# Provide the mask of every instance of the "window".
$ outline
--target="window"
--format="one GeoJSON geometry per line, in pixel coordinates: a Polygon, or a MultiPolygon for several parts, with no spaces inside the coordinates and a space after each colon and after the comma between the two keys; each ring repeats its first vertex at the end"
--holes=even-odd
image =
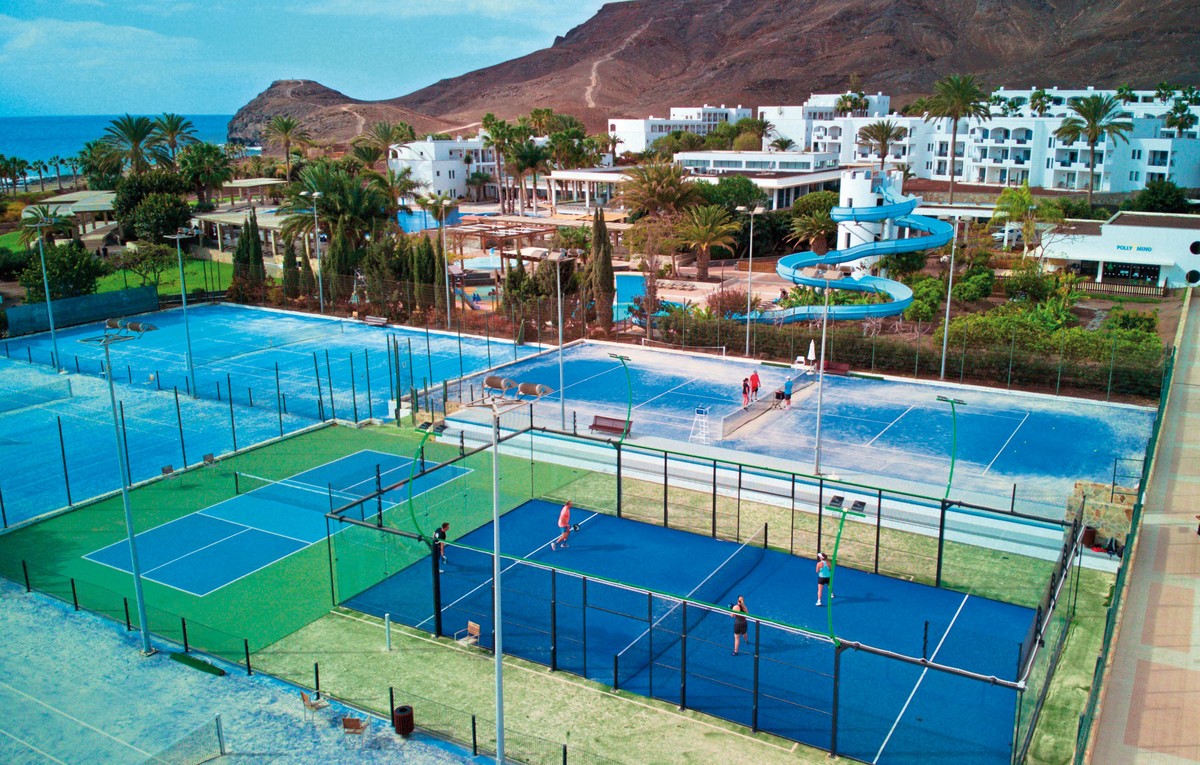
{"type": "Polygon", "coordinates": [[[806,162],[788,161],[779,162],[779,168],[782,170],[810,170],[810,163],[806,162]]]}
{"type": "Polygon", "coordinates": [[[1131,159],[1138,160],[1142,159],[1142,149],[1136,149],[1131,151],[1131,159]]]}
{"type": "Polygon", "coordinates": [[[774,168],[774,162],[766,161],[746,161],[744,166],[748,169],[759,169],[768,170],[774,168]]]}
{"type": "Polygon", "coordinates": [[[1129,174],[1129,181],[1140,181],[1140,171],[1131,171],[1129,174]]]}
{"type": "Polygon", "coordinates": [[[1052,168],[1053,160],[1049,157],[1046,161],[1046,166],[1047,170],[1052,168]]]}
{"type": "Polygon", "coordinates": [[[739,160],[716,160],[712,163],[714,167],[721,168],[740,169],[743,163],[739,160]]]}
{"type": "Polygon", "coordinates": [[[1055,139],[1052,135],[1048,138],[1047,147],[1049,148],[1053,148],[1055,139]]]}

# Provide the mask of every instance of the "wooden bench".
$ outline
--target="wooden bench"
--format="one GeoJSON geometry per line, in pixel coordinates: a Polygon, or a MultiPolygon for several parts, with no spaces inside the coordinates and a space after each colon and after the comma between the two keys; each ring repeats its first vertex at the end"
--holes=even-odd
{"type": "Polygon", "coordinates": [[[387,317],[373,316],[368,315],[362,319],[363,323],[373,326],[386,326],[388,322],[387,317]]]}
{"type": "Polygon", "coordinates": [[[824,369],[825,373],[832,374],[845,375],[849,373],[850,367],[849,363],[833,362],[827,360],[824,364],[824,369]]]}
{"type": "Polygon", "coordinates": [[[455,633],[454,639],[464,646],[477,645],[479,641],[480,633],[480,624],[468,620],[466,628],[455,633]]]}
{"type": "Polygon", "coordinates": [[[632,428],[632,421],[623,419],[596,415],[588,429],[592,431],[597,431],[619,435],[628,436],[632,428]]]}

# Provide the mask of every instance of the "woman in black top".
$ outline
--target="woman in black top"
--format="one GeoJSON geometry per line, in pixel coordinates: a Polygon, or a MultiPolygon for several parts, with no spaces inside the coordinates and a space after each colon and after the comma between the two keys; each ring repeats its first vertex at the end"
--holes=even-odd
{"type": "Polygon", "coordinates": [[[746,635],[748,630],[748,625],[747,618],[743,615],[748,612],[743,596],[738,596],[736,603],[731,606],[731,610],[735,612],[734,621],[734,642],[733,655],[738,655],[739,651],[739,645],[741,637],[746,635]]]}

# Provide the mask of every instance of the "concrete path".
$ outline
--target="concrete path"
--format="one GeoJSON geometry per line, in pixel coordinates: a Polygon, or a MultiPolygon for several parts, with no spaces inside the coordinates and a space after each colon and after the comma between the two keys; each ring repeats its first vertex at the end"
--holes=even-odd
{"type": "Polygon", "coordinates": [[[1185,329],[1178,355],[1168,412],[1160,437],[1159,457],[1147,493],[1143,519],[1117,642],[1102,697],[1098,725],[1090,744],[1090,762],[1099,765],[1138,763],[1173,765],[1200,762],[1200,536],[1196,535],[1200,508],[1200,348],[1200,299],[1193,299],[1187,312],[1185,329]]]}

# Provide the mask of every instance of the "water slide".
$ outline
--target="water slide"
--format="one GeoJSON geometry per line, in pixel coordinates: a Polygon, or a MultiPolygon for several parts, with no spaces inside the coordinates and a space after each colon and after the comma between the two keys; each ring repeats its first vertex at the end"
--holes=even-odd
{"type": "MultiPolygon", "coordinates": [[[[797,284],[812,287],[826,287],[825,266],[834,266],[868,257],[919,251],[940,247],[950,243],[954,227],[948,222],[912,214],[921,200],[917,197],[898,195],[890,185],[885,183],[877,189],[885,204],[868,207],[833,207],[831,217],[838,222],[876,222],[893,219],[896,225],[926,235],[864,243],[842,250],[832,250],[821,256],[810,251],[791,254],[780,259],[776,269],[780,276],[797,284]],[[802,270],[814,267],[806,274],[802,270]]],[[[841,275],[835,269],[831,275],[841,277],[827,282],[831,288],[885,293],[891,297],[891,302],[857,305],[836,305],[829,308],[829,317],[839,319],[858,319],[899,315],[912,303],[913,293],[909,287],[897,281],[865,274],[841,275]]],[[[755,321],[766,323],[787,323],[820,318],[825,310],[823,305],[762,310],[751,315],[755,321]]]]}
{"type": "Polygon", "coordinates": [[[461,298],[461,300],[469,309],[474,311],[481,310],[480,306],[473,300],[471,296],[467,295],[462,287],[455,287],[455,293],[458,298],[461,298]]]}

